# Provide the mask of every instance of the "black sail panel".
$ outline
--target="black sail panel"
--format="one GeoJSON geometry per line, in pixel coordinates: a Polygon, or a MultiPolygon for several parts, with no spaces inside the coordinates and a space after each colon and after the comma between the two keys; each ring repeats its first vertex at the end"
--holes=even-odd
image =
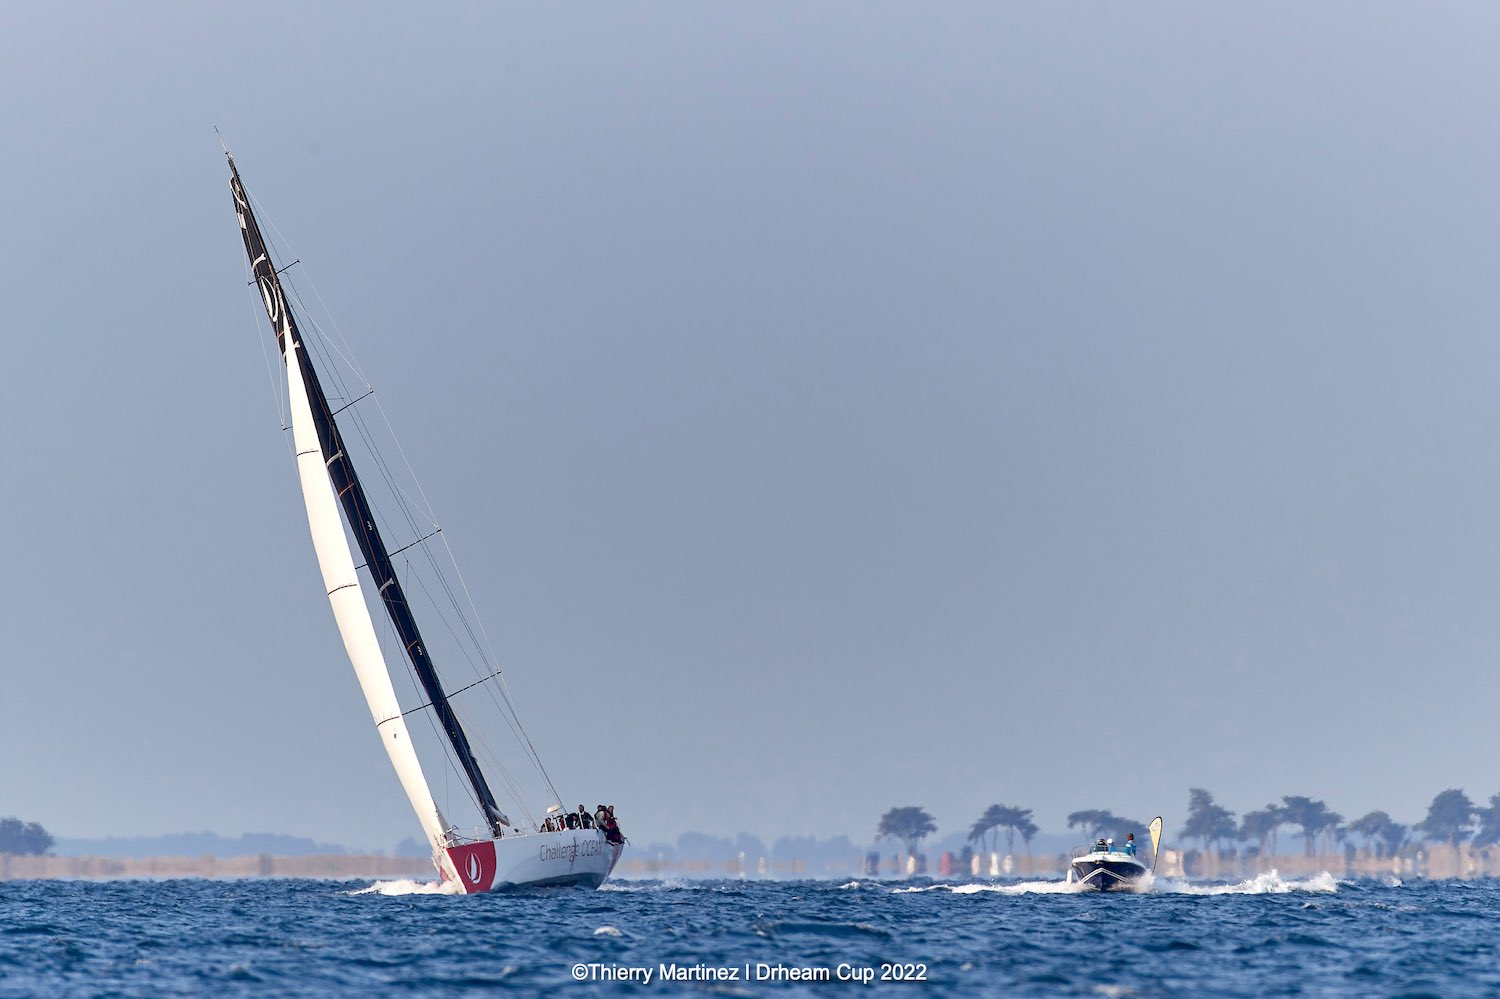
{"type": "Polygon", "coordinates": [[[288,336],[297,347],[296,355],[308,395],[319,442],[334,490],[407,657],[495,834],[507,823],[479,767],[467,737],[443,687],[398,578],[360,480],[346,452],[335,418],[303,342],[231,155],[231,187],[245,245],[257,285],[284,359],[288,336]]]}

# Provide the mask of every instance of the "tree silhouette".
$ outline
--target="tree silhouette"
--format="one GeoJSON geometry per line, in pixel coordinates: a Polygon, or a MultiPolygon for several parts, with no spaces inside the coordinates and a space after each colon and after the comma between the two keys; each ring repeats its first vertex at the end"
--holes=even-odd
{"type": "Polygon", "coordinates": [[[1003,818],[1004,807],[999,805],[991,805],[986,810],[972,825],[967,839],[970,843],[977,842],[986,847],[987,852],[993,852],[993,841],[1003,818]]]}
{"type": "Polygon", "coordinates": [[[1022,813],[1015,817],[1014,830],[1023,838],[1029,856],[1031,852],[1031,841],[1040,829],[1031,817],[1031,809],[1017,810],[1022,813]]]}
{"type": "Polygon", "coordinates": [[[1347,841],[1347,832],[1343,825],[1343,815],[1330,810],[1326,812],[1323,828],[1325,840],[1325,852],[1332,853],[1338,851],[1338,845],[1347,841]]]}
{"type": "Polygon", "coordinates": [[[0,854],[41,855],[47,853],[55,843],[53,837],[38,823],[23,823],[16,817],[0,819],[0,854]]]}
{"type": "Polygon", "coordinates": [[[1382,834],[1391,821],[1389,815],[1383,811],[1373,811],[1349,823],[1348,831],[1364,838],[1367,847],[1379,858],[1383,855],[1384,845],[1382,834]]]}
{"type": "Polygon", "coordinates": [[[1349,832],[1364,837],[1367,847],[1373,850],[1377,859],[1395,855],[1405,840],[1408,831],[1406,826],[1393,821],[1385,811],[1373,811],[1351,822],[1347,827],[1349,832]]]}
{"type": "Polygon", "coordinates": [[[1446,789],[1435,796],[1429,807],[1427,817],[1415,826],[1430,841],[1445,841],[1451,846],[1456,846],[1471,835],[1470,827],[1476,810],[1471,800],[1459,789],[1446,789]]]}
{"type": "Polygon", "coordinates": [[[1239,835],[1241,839],[1257,841],[1261,853],[1275,852],[1277,829],[1287,821],[1282,807],[1271,803],[1261,810],[1246,813],[1242,818],[1239,835]]]}
{"type": "Polygon", "coordinates": [[[1086,832],[1089,839],[1099,839],[1107,831],[1122,837],[1128,833],[1143,834],[1146,828],[1144,823],[1116,816],[1110,810],[1079,810],[1067,816],[1067,825],[1070,829],[1076,827],[1086,832]]]}
{"type": "Polygon", "coordinates": [[[1342,816],[1329,810],[1324,802],[1303,796],[1283,796],[1282,822],[1300,827],[1304,839],[1305,855],[1314,856],[1316,839],[1321,833],[1328,832],[1331,838],[1342,820],[1342,816]]]}
{"type": "Polygon", "coordinates": [[[1114,817],[1108,810],[1080,810],[1068,815],[1066,821],[1067,827],[1071,829],[1076,827],[1083,831],[1089,839],[1099,838],[1105,829],[1112,827],[1115,823],[1114,817]]]}
{"type": "Polygon", "coordinates": [[[968,839],[972,843],[988,833],[993,834],[1002,829],[1005,833],[1008,854],[1014,854],[1014,839],[1017,834],[1021,835],[1029,850],[1030,841],[1039,829],[1032,820],[1032,811],[1017,806],[997,805],[990,806],[971,828],[968,839]]]}
{"type": "Polygon", "coordinates": [[[920,807],[908,806],[891,808],[881,819],[877,828],[877,837],[888,836],[902,841],[909,855],[915,855],[922,838],[936,831],[936,825],[931,816],[920,807]]]}
{"type": "Polygon", "coordinates": [[[1392,857],[1405,845],[1409,831],[1406,825],[1392,821],[1389,821],[1379,834],[1386,848],[1386,855],[1392,857]]]}
{"type": "Polygon", "coordinates": [[[1184,839],[1198,839],[1206,853],[1210,845],[1222,840],[1234,840],[1237,830],[1234,813],[1214,803],[1212,795],[1206,790],[1199,788],[1191,788],[1188,817],[1179,835],[1184,839]]]}
{"type": "Polygon", "coordinates": [[[1014,839],[1017,833],[1027,825],[1031,823],[1031,810],[1012,806],[1006,806],[1003,811],[1001,826],[1006,831],[1007,854],[1014,854],[1014,839]]]}
{"type": "Polygon", "coordinates": [[[1500,792],[1491,796],[1487,807],[1475,809],[1475,814],[1479,822],[1479,829],[1473,841],[1474,847],[1481,847],[1490,846],[1500,842],[1500,792]]]}

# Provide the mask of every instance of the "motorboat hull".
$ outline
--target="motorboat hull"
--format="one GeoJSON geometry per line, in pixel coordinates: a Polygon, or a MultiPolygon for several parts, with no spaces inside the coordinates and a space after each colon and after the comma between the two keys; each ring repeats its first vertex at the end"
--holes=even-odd
{"type": "Polygon", "coordinates": [[[1132,856],[1120,854],[1090,854],[1073,859],[1071,863],[1068,876],[1069,883],[1081,885],[1085,890],[1108,891],[1139,891],[1141,881],[1147,873],[1147,868],[1132,856]]]}
{"type": "Polygon", "coordinates": [[[439,864],[445,881],[456,880],[469,893],[536,887],[572,887],[597,888],[608,878],[623,850],[623,843],[609,843],[601,829],[580,829],[530,834],[464,844],[446,848],[446,864],[439,864]]]}

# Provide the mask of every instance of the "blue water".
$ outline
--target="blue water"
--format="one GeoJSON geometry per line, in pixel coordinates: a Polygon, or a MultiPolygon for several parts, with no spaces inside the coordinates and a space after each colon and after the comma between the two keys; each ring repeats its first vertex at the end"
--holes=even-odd
{"type": "Polygon", "coordinates": [[[788,967],[880,974],[882,965],[920,965],[927,982],[883,986],[926,996],[1500,996],[1500,882],[1344,882],[1326,876],[1297,880],[1268,875],[1235,885],[1161,881],[1143,895],[1080,895],[1045,882],[618,882],[602,890],[457,897],[426,893],[416,884],[294,880],[44,881],[0,883],[0,996],[62,995],[167,996],[483,995],[500,992],[567,995],[839,994],[864,990],[860,983],[758,983],[754,978],[788,967]],[[740,981],[661,982],[660,964],[738,970],[740,981]],[[650,985],[609,980],[577,985],[574,965],[589,979],[642,967],[654,973],[650,985]]]}

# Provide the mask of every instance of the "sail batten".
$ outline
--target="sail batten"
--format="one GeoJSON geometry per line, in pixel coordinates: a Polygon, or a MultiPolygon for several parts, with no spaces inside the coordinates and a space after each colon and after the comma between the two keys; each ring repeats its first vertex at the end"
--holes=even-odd
{"type": "MultiPolygon", "coordinates": [[[[338,627],[386,752],[437,856],[447,845],[446,823],[433,798],[403,719],[393,726],[392,712],[399,716],[400,708],[357,575],[327,476],[321,472],[319,454],[315,449],[299,456],[298,469],[314,547],[338,627]]],[[[314,434],[310,405],[298,369],[289,365],[289,382],[294,436],[306,437],[314,434]]]]}
{"type": "MultiPolygon", "coordinates": [[[[345,451],[333,411],[306,350],[231,155],[231,185],[246,251],[267,313],[286,364],[293,409],[294,447],[319,560],[345,643],[378,727],[401,715],[384,658],[380,650],[338,511],[340,507],[410,664],[494,835],[510,822],[498,806],[440,680],[409,605],[360,480],[345,451]],[[375,661],[365,648],[365,629],[374,643],[380,677],[373,677],[375,661]],[[364,618],[348,609],[341,615],[340,604],[357,602],[364,618]],[[337,530],[337,546],[325,519],[330,510],[337,530]],[[386,705],[386,690],[390,690],[389,710],[386,705]]],[[[423,788],[420,796],[407,792],[425,827],[436,809],[419,767],[414,771],[423,788]]],[[[404,722],[384,741],[400,776],[405,762],[399,762],[391,744],[397,742],[411,749],[404,722]]]]}

